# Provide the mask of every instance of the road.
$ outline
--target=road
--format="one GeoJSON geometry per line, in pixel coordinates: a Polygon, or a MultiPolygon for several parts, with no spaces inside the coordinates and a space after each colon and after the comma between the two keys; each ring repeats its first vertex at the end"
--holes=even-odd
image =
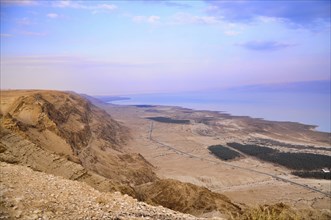
{"type": "Polygon", "coordinates": [[[264,175],[274,178],[276,180],[286,182],[306,189],[331,197],[331,194],[327,192],[322,191],[307,185],[298,183],[288,179],[264,172],[249,168],[242,167],[237,165],[230,164],[219,160],[220,159],[214,160],[199,156],[194,155],[178,149],[174,147],[167,144],[161,142],[152,137],[152,135],[154,127],[154,122],[151,122],[150,128],[149,131],[149,140],[163,147],[167,148],[167,149],[175,152],[175,153],[187,156],[191,158],[194,158],[210,162],[216,164],[220,164],[239,169],[264,175]]]}

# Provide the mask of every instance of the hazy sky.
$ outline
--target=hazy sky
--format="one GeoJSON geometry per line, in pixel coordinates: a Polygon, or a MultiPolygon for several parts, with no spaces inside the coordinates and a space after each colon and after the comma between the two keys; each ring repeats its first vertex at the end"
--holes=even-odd
{"type": "Polygon", "coordinates": [[[330,0],[302,1],[298,0],[288,1],[209,1],[205,0],[183,1],[158,0],[112,1],[65,1],[1,0],[1,89],[48,89],[71,90],[95,95],[108,94],[121,94],[155,92],[184,91],[227,87],[253,84],[321,80],[330,80],[330,0]]]}

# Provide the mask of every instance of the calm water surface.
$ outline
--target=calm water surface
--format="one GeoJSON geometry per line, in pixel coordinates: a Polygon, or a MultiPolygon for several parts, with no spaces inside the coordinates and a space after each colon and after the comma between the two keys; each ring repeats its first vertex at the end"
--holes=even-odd
{"type": "Polygon", "coordinates": [[[330,132],[331,128],[330,108],[330,94],[322,93],[292,92],[249,92],[251,93],[236,91],[219,91],[217,92],[202,92],[180,93],[156,94],[132,95],[126,96],[132,98],[128,100],[115,101],[114,104],[133,105],[147,104],[152,105],[166,105],[186,107],[197,110],[211,110],[222,111],[233,115],[248,116],[269,120],[298,122],[318,126],[315,130],[330,132]]]}

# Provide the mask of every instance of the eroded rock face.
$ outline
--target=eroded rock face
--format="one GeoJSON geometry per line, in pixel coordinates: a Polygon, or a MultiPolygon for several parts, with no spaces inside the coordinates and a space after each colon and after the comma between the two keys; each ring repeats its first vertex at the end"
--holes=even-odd
{"type": "Polygon", "coordinates": [[[0,185],[0,217],[6,219],[103,219],[184,219],[193,220],[199,218],[189,215],[180,213],[161,207],[154,207],[138,201],[129,196],[118,193],[106,193],[98,191],[87,185],[76,181],[72,181],[55,176],[35,171],[26,167],[0,162],[0,174],[1,178],[0,185]]]}
{"type": "Polygon", "coordinates": [[[227,197],[212,192],[204,188],[176,181],[160,180],[153,171],[154,167],[139,154],[125,152],[122,147],[130,138],[130,131],[124,126],[114,120],[104,111],[93,105],[79,95],[72,93],[52,91],[1,91],[0,124],[0,161],[27,166],[34,170],[86,183],[99,191],[106,192],[119,191],[154,205],[162,205],[175,210],[193,214],[199,214],[214,211],[226,213],[234,211],[240,211],[240,209],[231,203],[227,197]]]}
{"type": "Polygon", "coordinates": [[[0,134],[0,161],[12,164],[18,164],[30,167],[34,170],[63,177],[64,178],[84,182],[98,190],[103,192],[116,191],[121,191],[131,195],[135,195],[134,189],[128,185],[104,177],[92,171],[85,169],[81,164],[68,160],[68,158],[42,148],[28,140],[6,129],[2,128],[0,134]]]}
{"type": "MultiPolygon", "coordinates": [[[[157,178],[153,171],[153,166],[137,154],[127,153],[122,150],[122,146],[130,137],[130,133],[128,129],[114,120],[104,111],[94,106],[90,102],[76,94],[56,91],[2,91],[1,96],[1,127],[11,133],[17,135],[30,142],[41,150],[45,150],[63,157],[71,161],[82,165],[85,170],[92,171],[104,177],[112,179],[121,184],[140,184],[156,180],[157,178]]],[[[39,157],[33,157],[37,151],[33,151],[30,157],[26,157],[25,165],[28,165],[41,163],[38,169],[45,172],[47,168],[42,165],[39,157]]],[[[17,143],[11,145],[11,139],[7,139],[6,145],[10,150],[11,153],[17,156],[21,152],[16,148],[17,143]]],[[[26,148],[32,148],[32,145],[27,145],[26,148]]]]}
{"type": "MultiPolygon", "coordinates": [[[[120,125],[104,112],[100,110],[78,95],[61,92],[34,92],[30,91],[23,96],[14,97],[10,102],[6,97],[6,92],[2,92],[2,97],[6,100],[1,110],[5,125],[14,127],[15,126],[24,131],[28,131],[29,138],[36,140],[40,138],[37,134],[33,135],[34,129],[41,133],[47,131],[51,131],[60,138],[64,139],[70,146],[72,151],[77,154],[85,147],[87,147],[92,138],[97,138],[105,142],[107,148],[115,149],[129,137],[127,129],[120,125]]],[[[53,146],[54,150],[57,148],[53,146]]]]}
{"type": "Polygon", "coordinates": [[[197,186],[189,183],[183,183],[179,181],[170,179],[162,179],[164,180],[159,180],[152,183],[145,184],[138,187],[137,190],[140,199],[149,203],[150,204],[159,204],[165,207],[178,211],[186,213],[190,213],[195,215],[199,215],[210,212],[215,211],[220,211],[221,213],[230,214],[230,213],[235,214],[241,213],[241,209],[236,205],[231,202],[230,199],[223,195],[216,193],[212,192],[206,188],[197,186]]]}

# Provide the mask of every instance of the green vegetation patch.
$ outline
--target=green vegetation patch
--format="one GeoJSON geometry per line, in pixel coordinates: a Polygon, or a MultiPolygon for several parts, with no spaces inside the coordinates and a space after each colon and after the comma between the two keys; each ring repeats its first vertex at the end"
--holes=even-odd
{"type": "Polygon", "coordinates": [[[227,143],[227,145],[244,153],[248,155],[253,156],[260,159],[265,161],[270,162],[281,165],[293,170],[303,170],[307,171],[320,170],[325,167],[330,168],[331,164],[330,165],[331,158],[330,156],[317,154],[307,153],[299,153],[281,152],[277,150],[267,147],[257,145],[253,145],[247,144],[245,145],[237,143],[227,143]]]}
{"type": "Polygon", "coordinates": [[[238,153],[238,152],[221,145],[211,145],[213,146],[209,146],[208,148],[210,152],[222,160],[231,160],[240,157],[240,153],[238,153]]]}
{"type": "Polygon", "coordinates": [[[132,105],[139,108],[152,108],[156,106],[153,105],[132,105]]]}
{"type": "Polygon", "coordinates": [[[166,117],[148,117],[146,118],[152,120],[163,123],[168,123],[183,124],[189,124],[190,122],[190,120],[184,120],[174,119],[166,117]]]}
{"type": "Polygon", "coordinates": [[[295,171],[293,172],[292,173],[292,174],[303,178],[307,178],[322,179],[327,179],[331,180],[331,173],[329,172],[330,173],[325,173],[322,171],[295,171]]]}
{"type": "Polygon", "coordinates": [[[260,145],[267,145],[280,147],[296,149],[303,150],[303,149],[314,150],[318,150],[331,151],[331,147],[319,147],[307,145],[295,145],[287,143],[285,143],[269,139],[259,139],[257,144],[260,145]]]}

